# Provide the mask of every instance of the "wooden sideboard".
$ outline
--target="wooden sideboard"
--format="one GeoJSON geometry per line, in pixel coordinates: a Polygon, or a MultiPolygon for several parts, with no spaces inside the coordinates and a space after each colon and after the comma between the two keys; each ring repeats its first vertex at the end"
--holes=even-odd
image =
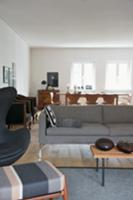
{"type": "Polygon", "coordinates": [[[40,110],[44,108],[44,106],[48,105],[49,104],[54,103],[56,103],[54,104],[59,103],[59,90],[38,90],[38,109],[40,110]]]}

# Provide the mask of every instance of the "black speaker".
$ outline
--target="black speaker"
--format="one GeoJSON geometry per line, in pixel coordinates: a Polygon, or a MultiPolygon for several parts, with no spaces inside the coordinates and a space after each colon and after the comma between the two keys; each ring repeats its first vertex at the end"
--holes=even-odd
{"type": "Polygon", "coordinates": [[[47,82],[48,86],[54,87],[58,87],[58,78],[59,80],[58,76],[58,72],[47,72],[47,82]]]}

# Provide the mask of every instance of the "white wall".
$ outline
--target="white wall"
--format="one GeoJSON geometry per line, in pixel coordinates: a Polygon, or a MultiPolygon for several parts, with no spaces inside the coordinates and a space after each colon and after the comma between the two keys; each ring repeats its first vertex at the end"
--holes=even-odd
{"type": "Polygon", "coordinates": [[[0,19],[0,87],[4,87],[7,86],[7,85],[3,83],[2,70],[2,65],[10,67],[13,62],[16,64],[16,88],[19,94],[20,93],[26,95],[28,95],[29,91],[29,48],[27,44],[12,30],[9,26],[0,19]]]}
{"type": "MultiPolygon", "coordinates": [[[[73,62],[81,62],[94,61],[96,66],[96,89],[100,92],[104,90],[104,86],[105,66],[107,61],[110,60],[123,60],[123,59],[127,60],[127,59],[132,61],[133,59],[133,48],[123,49],[113,49],[105,48],[107,49],[99,48],[90,49],[88,48],[84,49],[78,48],[80,49],[70,48],[32,48],[31,51],[31,68],[30,72],[31,76],[30,85],[30,91],[32,95],[36,95],[37,94],[37,90],[41,88],[41,80],[46,80],[46,76],[47,72],[59,72],[59,87],[62,92],[66,92],[66,85],[71,82],[70,81],[70,69],[72,65],[73,62]]],[[[132,76],[133,78],[133,73],[132,76]]]]}

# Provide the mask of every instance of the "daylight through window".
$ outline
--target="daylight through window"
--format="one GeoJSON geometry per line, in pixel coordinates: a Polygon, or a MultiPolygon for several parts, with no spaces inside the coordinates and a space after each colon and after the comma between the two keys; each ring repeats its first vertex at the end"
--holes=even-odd
{"type": "Polygon", "coordinates": [[[95,90],[95,70],[94,63],[74,63],[71,70],[71,84],[70,86],[72,90],[74,87],[81,88],[85,90],[89,89],[94,90],[95,90]]]}
{"type": "Polygon", "coordinates": [[[105,90],[112,91],[110,90],[115,91],[126,91],[131,90],[131,64],[128,62],[109,62],[108,64],[107,62],[106,71],[106,75],[105,79],[106,77],[105,84],[105,90]]]}

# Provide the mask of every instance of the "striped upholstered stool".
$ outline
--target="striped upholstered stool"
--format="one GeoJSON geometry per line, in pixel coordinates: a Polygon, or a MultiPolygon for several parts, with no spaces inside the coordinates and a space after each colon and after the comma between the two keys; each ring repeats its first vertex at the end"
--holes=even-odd
{"type": "Polygon", "coordinates": [[[45,162],[40,162],[25,164],[11,166],[3,167],[0,168],[0,200],[11,200],[26,199],[39,200],[44,199],[48,199],[52,200],[54,198],[61,197],[61,195],[64,200],[68,200],[67,193],[67,192],[65,180],[65,176],[49,162],[47,161],[43,161],[45,162]]]}

